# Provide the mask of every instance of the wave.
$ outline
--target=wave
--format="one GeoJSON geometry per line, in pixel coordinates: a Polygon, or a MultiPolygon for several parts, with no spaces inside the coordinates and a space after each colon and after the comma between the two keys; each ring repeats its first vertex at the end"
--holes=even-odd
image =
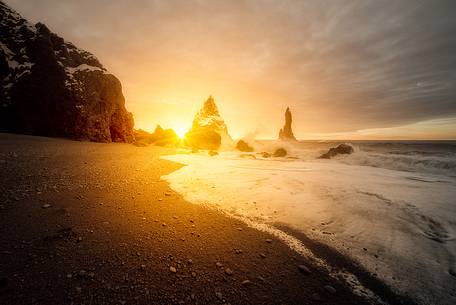
{"type": "Polygon", "coordinates": [[[331,141],[307,141],[293,144],[287,143],[286,149],[300,159],[309,161],[317,158],[331,148],[343,143],[350,145],[354,148],[354,153],[350,155],[340,155],[331,160],[327,160],[322,162],[340,162],[349,165],[357,165],[374,167],[409,172],[417,172],[442,175],[456,177],[456,142],[452,141],[443,142],[435,141],[422,142],[412,141],[379,142],[365,141],[353,141],[349,142],[331,141]]]}
{"type": "MultiPolygon", "coordinates": [[[[367,166],[409,172],[416,172],[456,177],[456,141],[428,141],[424,142],[412,141],[395,141],[391,142],[369,141],[301,141],[297,142],[274,140],[267,141],[255,141],[248,143],[254,147],[256,152],[272,152],[278,148],[283,148],[287,150],[288,156],[279,160],[290,162],[299,160],[304,161],[313,161],[317,160],[319,156],[325,153],[331,148],[343,143],[350,145],[354,148],[354,153],[350,155],[340,155],[330,160],[318,160],[318,162],[339,162],[348,165],[354,165],[367,166]]],[[[257,154],[257,159],[262,159],[260,155],[257,154]]]]}
{"type": "Polygon", "coordinates": [[[354,154],[345,158],[337,159],[341,162],[345,164],[377,167],[395,170],[413,172],[420,172],[450,176],[456,176],[456,156],[452,154],[432,154],[428,152],[423,153],[421,152],[410,152],[392,153],[394,152],[382,153],[366,152],[357,148],[354,154]]]}
{"type": "Polygon", "coordinates": [[[392,150],[378,144],[378,149],[367,151],[364,143],[354,143],[355,151],[352,155],[342,155],[330,160],[317,159],[318,154],[337,145],[333,142],[294,143],[290,142],[271,141],[266,143],[254,143],[256,151],[271,151],[278,147],[286,148],[290,155],[300,159],[274,158],[263,158],[256,152],[257,158],[241,158],[239,151],[223,152],[211,158],[206,153],[173,155],[163,158],[188,165],[162,178],[169,182],[172,189],[182,194],[186,200],[220,210],[261,230],[266,230],[282,239],[293,249],[304,255],[309,252],[299,243],[298,236],[291,236],[282,231],[280,225],[302,232],[319,242],[330,246],[351,258],[399,293],[410,295],[426,304],[431,304],[433,299],[439,299],[440,304],[454,304],[454,297],[447,292],[452,290],[455,266],[456,207],[452,204],[456,195],[456,179],[429,174],[410,174],[403,171],[451,172],[456,168],[455,159],[432,156],[387,153],[392,150]],[[381,170],[380,167],[398,170],[381,170]]]}

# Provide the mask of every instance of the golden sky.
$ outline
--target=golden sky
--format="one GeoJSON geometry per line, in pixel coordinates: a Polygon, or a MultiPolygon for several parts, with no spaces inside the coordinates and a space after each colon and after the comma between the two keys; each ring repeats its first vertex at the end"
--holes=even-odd
{"type": "Polygon", "coordinates": [[[456,139],[456,36],[455,1],[316,1],[242,1],[108,0],[6,0],[8,4],[33,22],[42,21],[52,30],[74,44],[95,54],[107,69],[121,80],[128,110],[134,113],[136,128],[153,130],[156,124],[177,129],[181,133],[190,127],[194,114],[209,95],[213,95],[231,134],[236,138],[248,135],[260,138],[276,138],[283,121],[283,112],[289,105],[294,115],[294,134],[301,139],[383,139],[456,139]]]}

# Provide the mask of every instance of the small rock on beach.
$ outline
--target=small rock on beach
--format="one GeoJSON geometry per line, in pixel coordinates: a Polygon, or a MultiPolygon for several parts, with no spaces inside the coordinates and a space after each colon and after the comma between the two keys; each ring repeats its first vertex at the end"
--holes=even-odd
{"type": "Polygon", "coordinates": [[[336,289],[330,285],[325,285],[324,288],[327,292],[331,294],[335,294],[336,293],[336,289]]]}
{"type": "Polygon", "coordinates": [[[306,275],[310,275],[311,273],[310,269],[304,265],[299,265],[298,268],[298,270],[302,273],[306,275]]]}

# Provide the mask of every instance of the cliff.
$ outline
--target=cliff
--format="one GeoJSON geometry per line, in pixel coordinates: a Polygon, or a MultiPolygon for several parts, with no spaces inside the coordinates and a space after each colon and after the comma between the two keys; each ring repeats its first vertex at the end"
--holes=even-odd
{"type": "Polygon", "coordinates": [[[106,70],[94,55],[75,46],[52,32],[43,23],[31,24],[0,0],[0,131],[7,132],[71,138],[75,139],[105,142],[117,141],[122,142],[130,142],[133,138],[133,117],[126,109],[120,81],[106,70]]]}

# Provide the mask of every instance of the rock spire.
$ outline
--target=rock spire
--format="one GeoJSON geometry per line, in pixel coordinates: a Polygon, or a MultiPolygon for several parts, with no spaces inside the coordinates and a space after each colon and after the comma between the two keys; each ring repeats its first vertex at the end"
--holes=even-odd
{"type": "Polygon", "coordinates": [[[292,115],[290,110],[288,106],[285,113],[285,124],[283,128],[279,130],[279,139],[284,140],[296,140],[292,130],[292,115]]]}

